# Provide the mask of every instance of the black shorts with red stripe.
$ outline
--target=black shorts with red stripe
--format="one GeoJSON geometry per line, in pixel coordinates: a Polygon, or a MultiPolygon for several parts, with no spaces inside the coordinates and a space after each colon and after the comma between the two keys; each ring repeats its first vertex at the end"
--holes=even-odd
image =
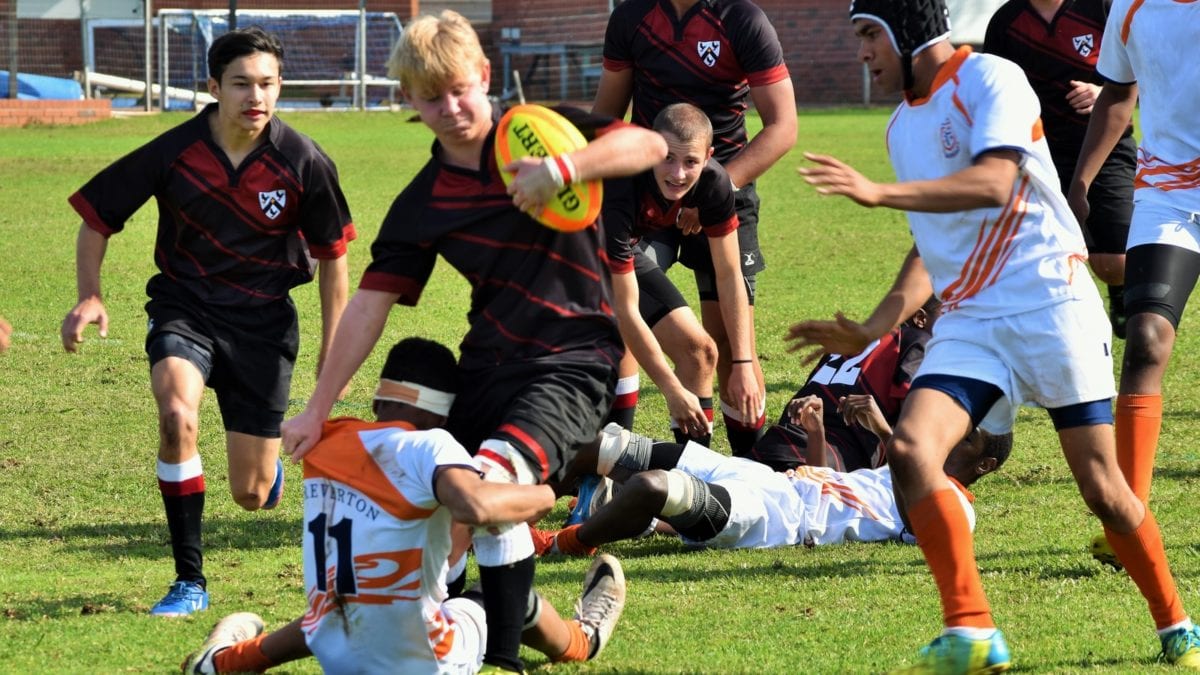
{"type": "Polygon", "coordinates": [[[595,440],[614,401],[617,372],[615,365],[597,361],[577,361],[562,359],[538,359],[502,363],[490,368],[463,371],[463,381],[468,385],[457,395],[445,428],[474,455],[485,440],[496,439],[508,442],[526,458],[542,482],[560,478],[580,447],[595,440]]]}

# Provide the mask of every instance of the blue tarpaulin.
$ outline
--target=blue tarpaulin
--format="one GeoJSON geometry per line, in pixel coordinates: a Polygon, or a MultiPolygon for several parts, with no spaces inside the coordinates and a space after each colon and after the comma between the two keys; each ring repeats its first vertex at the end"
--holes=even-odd
{"type": "MultiPolygon", "coordinates": [[[[77,100],[83,98],[83,91],[81,85],[72,79],[61,78],[25,73],[17,73],[17,98],[23,100],[37,100],[58,99],[77,100]]],[[[9,82],[9,72],[0,70],[0,97],[7,97],[9,82]]]]}

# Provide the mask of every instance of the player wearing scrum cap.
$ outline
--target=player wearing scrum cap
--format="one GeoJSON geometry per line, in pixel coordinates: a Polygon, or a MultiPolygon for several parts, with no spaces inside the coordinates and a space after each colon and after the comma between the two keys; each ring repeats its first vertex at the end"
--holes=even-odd
{"type": "Polygon", "coordinates": [[[1108,323],[1099,294],[1086,269],[1086,251],[1080,230],[1062,195],[1041,126],[1037,99],[1020,68],[1004,59],[950,46],[948,14],[942,0],[854,0],[850,12],[862,60],[881,89],[905,93],[887,128],[888,149],[899,183],[876,184],[834,157],[805,153],[815,165],[800,173],[823,194],[844,195],[865,206],[883,206],[907,211],[914,244],[894,285],[867,320],[809,321],[791,328],[795,346],[851,354],[910,315],[934,289],[944,308],[887,450],[901,504],[937,584],[941,598],[945,631],[922,652],[914,672],[993,673],[1010,668],[1009,652],[984,596],[967,519],[941,468],[951,448],[975,425],[995,434],[1011,430],[1017,406],[1026,402],[1047,408],[1057,431],[1062,450],[1087,505],[1103,522],[1107,539],[1147,600],[1161,640],[1164,660],[1186,667],[1200,668],[1200,636],[1184,610],[1169,569],[1155,518],[1124,481],[1116,458],[1112,424],[1113,385],[1108,323]]]}
{"type": "MultiPolygon", "coordinates": [[[[555,494],[549,486],[507,485],[483,481],[474,459],[441,426],[446,420],[460,383],[453,353],[439,343],[411,337],[392,347],[373,402],[377,423],[343,417],[326,422],[322,439],[304,458],[304,570],[309,608],[304,616],[265,636],[261,618],[246,612],[230,615],[216,625],[206,642],[183,665],[187,673],[256,672],[313,654],[326,672],[476,672],[481,667],[488,631],[480,593],[474,590],[448,600],[448,584],[465,574],[465,552],[470,540],[468,526],[519,521],[544,516],[554,506],[555,494]]],[[[620,563],[610,556],[600,556],[588,571],[575,619],[566,622],[534,592],[527,599],[523,641],[558,662],[593,659],[603,647],[623,608],[625,589],[620,563]]]]}

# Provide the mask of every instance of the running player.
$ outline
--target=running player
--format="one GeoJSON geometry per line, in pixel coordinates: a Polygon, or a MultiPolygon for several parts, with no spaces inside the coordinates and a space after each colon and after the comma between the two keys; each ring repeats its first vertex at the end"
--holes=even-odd
{"type": "MultiPolygon", "coordinates": [[[[603,216],[618,324],[629,350],[622,364],[621,383],[636,377],[639,363],[666,397],[678,443],[690,438],[707,447],[711,441],[712,385],[718,351],[676,287],[637,244],[641,238],[663,228],[674,229],[682,208],[696,208],[713,260],[717,287],[731,302],[721,304],[725,329],[735,353],[744,355],[748,363],[752,340],[746,292],[740,271],[734,194],[724,168],[712,158],[712,125],[701,110],[685,102],[666,106],[654,120],[654,129],[664,137],[669,148],[666,159],[650,170],[632,178],[607,181],[603,216]],[[672,373],[663,356],[663,351],[675,363],[676,373],[672,373]],[[702,414],[690,405],[697,396],[702,414]]],[[[761,407],[759,387],[750,368],[734,369],[727,389],[740,404],[739,414],[750,417],[761,407]]],[[[630,409],[621,425],[630,430],[633,416],[630,409]]]]}
{"type": "Polygon", "coordinates": [[[623,118],[632,100],[632,122],[649,128],[663,107],[680,101],[695,104],[712,120],[716,160],[725,167],[735,192],[741,266],[750,305],[751,353],[736,353],[727,332],[718,284],[708,244],[692,211],[683,212],[681,222],[688,235],[679,230],[659,230],[644,243],[662,269],[670,267],[677,259],[694,271],[701,302],[701,320],[718,345],[718,374],[724,420],[731,447],[738,453],[746,452],[765,426],[765,388],[753,338],[753,310],[756,274],[765,267],[757,236],[759,201],[754,182],[795,144],[797,124],[794,92],[776,32],[761,9],[748,0],[628,0],[617,5],[610,16],[605,37],[604,66],[592,112],[623,118]],[[758,384],[760,408],[747,418],[740,413],[746,399],[736,400],[730,387],[735,369],[750,369],[758,384]],[[764,124],[760,132],[747,142],[745,111],[752,102],[764,124]]]}
{"type": "Polygon", "coordinates": [[[76,268],[78,303],[63,320],[60,337],[67,352],[78,351],[86,325],[96,323],[103,338],[109,320],[101,295],[100,272],[108,241],[151,196],[157,199],[159,218],[155,262],[160,271],[147,284],[149,322],[145,346],[150,362],[151,387],[158,409],[159,445],[157,471],[175,563],[176,581],[150,614],[179,617],[208,607],[209,601],[202,565],[202,519],[205,497],[205,478],[197,448],[199,406],[206,385],[215,391],[224,424],[230,489],[235,501],[246,510],[273,509],[281,500],[284,475],[279,456],[280,424],[287,409],[291,376],[299,344],[297,315],[288,291],[312,279],[317,259],[323,325],[318,370],[322,367],[349,292],[345,248],[356,235],[333,163],[315,143],[273,116],[280,90],[283,50],[277,38],[256,28],[228,32],[214,41],[208,52],[209,92],[218,100],[197,115],[110,165],[69,198],[83,220],[77,240],[76,268]]]}
{"type": "MultiPolygon", "coordinates": [[[[906,530],[892,487],[892,475],[889,466],[845,472],[821,466],[806,466],[780,473],[752,460],[725,456],[694,443],[682,444],[656,442],[612,426],[606,429],[599,451],[598,470],[620,484],[607,498],[592,503],[589,518],[580,525],[569,526],[542,539],[545,551],[590,556],[600,544],[638,536],[653,526],[654,519],[661,517],[684,542],[718,548],[768,548],[801,544],[809,546],[859,541],[913,541],[906,530]]],[[[977,430],[957,445],[948,456],[943,469],[974,529],[973,496],[967,488],[975,481],[1002,466],[1011,448],[1011,433],[996,436],[977,430]]],[[[885,443],[892,431],[870,397],[862,397],[871,403],[861,413],[885,443]]]]}
{"type": "Polygon", "coordinates": [[[899,183],[876,184],[834,157],[805,154],[816,165],[800,171],[822,194],[844,195],[865,206],[905,209],[915,243],[893,287],[865,323],[816,321],[793,326],[794,348],[814,347],[845,353],[888,330],[913,311],[935,288],[944,308],[887,450],[899,498],[940,591],[945,631],[921,652],[915,672],[999,672],[1010,667],[1009,650],[994,623],[982,586],[971,533],[958,498],[940,470],[950,449],[976,425],[998,434],[1012,429],[1017,406],[1026,402],[1048,408],[1067,461],[1087,505],[1103,522],[1107,539],[1148,602],[1167,662],[1200,668],[1200,633],[1187,616],[1172,578],[1155,518],[1124,481],[1113,448],[1111,399],[1113,386],[1108,324],[1099,295],[1083,266],[1086,256],[1082,236],[1060,192],[1039,119],[1037,99],[1019,67],[1001,58],[951,47],[946,7],[941,0],[854,0],[850,12],[862,60],[880,89],[905,93],[887,128],[887,146],[899,183]]]}
{"type": "MultiPolygon", "coordinates": [[[[1039,99],[1047,142],[1064,193],[1068,190],[1101,81],[1095,68],[1102,45],[1101,35],[1113,0],[1011,0],[999,8],[989,22],[983,49],[1021,65],[1039,99]]],[[[1125,338],[1125,317],[1123,305],[1124,254],[1133,204],[1133,182],[1137,149],[1129,124],[1088,191],[1090,212],[1086,220],[1081,220],[1091,268],[1099,279],[1107,284],[1110,303],[1109,317],[1116,337],[1125,338]]]]}
{"type": "MultiPolygon", "coordinates": [[[[471,386],[457,398],[445,428],[482,461],[489,480],[533,484],[558,478],[580,445],[594,443],[611,405],[622,345],[610,306],[610,287],[601,262],[603,243],[597,226],[568,234],[550,229],[531,219],[566,180],[583,181],[637,174],[663,159],[667,148],[661,136],[649,130],[567,108],[559,108],[591,141],[586,147],[560,157],[567,171],[551,171],[560,161],[529,158],[498,168],[492,148],[499,114],[489,102],[490,66],[468,20],[449,10],[438,16],[423,16],[408,24],[389,62],[389,73],[399,79],[404,95],[436,137],[430,161],[395,200],[372,247],[372,258],[340,324],[329,360],[303,413],[283,424],[285,448],[295,458],[301,458],[317,440],[337,394],[375,346],[394,304],[416,304],[440,254],[472,285],[469,329],[461,345],[460,369],[471,386]],[[507,193],[499,173],[502,169],[515,174],[507,193]]],[[[524,521],[509,528],[476,529],[473,547],[479,564],[489,628],[486,662],[520,672],[519,640],[534,571],[533,544],[524,521]]]]}
{"type": "MultiPolygon", "coordinates": [[[[474,592],[448,599],[447,582],[465,570],[466,537],[458,536],[459,523],[476,526],[542,517],[554,506],[555,494],[549,486],[502,485],[483,481],[474,460],[441,426],[460,387],[454,356],[446,346],[410,337],[395,345],[388,354],[374,399],[375,423],[345,417],[326,422],[323,439],[305,456],[304,502],[305,506],[304,567],[309,608],[305,616],[266,636],[261,620],[251,613],[237,613],[220,621],[202,647],[185,661],[185,673],[257,672],[313,654],[325,672],[475,672],[480,669],[487,630],[481,597],[474,592]]],[[[604,647],[623,608],[625,589],[621,567],[614,557],[602,555],[589,571],[575,620],[565,621],[537,594],[530,595],[524,640],[558,662],[593,659],[604,647]]]]}
{"type": "Polygon", "coordinates": [[[1200,22],[1200,2],[1132,1],[1115,1],[1105,29],[1104,48],[1096,69],[1106,80],[1094,109],[1070,191],[1071,206],[1080,218],[1087,217],[1089,206],[1084,196],[1094,190],[1095,177],[1103,173],[1103,159],[1120,140],[1140,95],[1142,140],[1138,155],[1134,212],[1128,241],[1126,293],[1127,335],[1116,408],[1118,461],[1135,494],[1143,501],[1148,501],[1162,418],[1162,382],[1175,342],[1176,332],[1200,270],[1200,133],[1194,121],[1200,98],[1193,74],[1200,51],[1194,29],[1200,22]]]}

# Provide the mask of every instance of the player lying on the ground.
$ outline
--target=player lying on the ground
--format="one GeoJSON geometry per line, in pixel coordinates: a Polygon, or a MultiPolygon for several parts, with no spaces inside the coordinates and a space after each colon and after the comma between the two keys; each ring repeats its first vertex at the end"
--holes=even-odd
{"type": "MultiPolygon", "coordinates": [[[[326,672],[475,672],[481,667],[488,630],[480,592],[448,599],[447,581],[452,578],[450,560],[461,575],[470,527],[540,518],[552,508],[556,497],[551,487],[484,482],[473,458],[442,428],[459,385],[454,354],[438,343],[411,337],[391,348],[373,403],[378,422],[338,417],[325,423],[321,439],[304,458],[304,571],[309,607],[304,617],[264,636],[262,620],[250,613],[234,614],[219,622],[202,647],[183,664],[188,673],[255,672],[313,654],[326,672]]],[[[529,597],[522,640],[559,662],[592,659],[602,650],[624,606],[624,576],[616,558],[601,555],[588,571],[575,619],[566,622],[533,592],[529,597]]]]}
{"type": "MultiPolygon", "coordinates": [[[[892,476],[889,466],[843,473],[826,467],[802,466],[792,471],[778,472],[751,460],[721,455],[692,442],[685,445],[654,441],[611,425],[605,429],[597,459],[597,472],[621,484],[607,504],[600,505],[582,525],[573,525],[540,540],[542,550],[589,555],[600,544],[638,536],[653,526],[655,517],[664,520],[684,542],[719,548],[766,548],[798,544],[819,545],[856,541],[914,540],[908,535],[892,489],[892,476]]],[[[978,479],[1000,467],[1011,450],[1011,434],[993,435],[977,428],[955,446],[942,468],[955,488],[973,528],[972,494],[966,489],[978,479]]],[[[870,418],[885,440],[891,431],[871,397],[859,397],[856,413],[870,418]]]]}

